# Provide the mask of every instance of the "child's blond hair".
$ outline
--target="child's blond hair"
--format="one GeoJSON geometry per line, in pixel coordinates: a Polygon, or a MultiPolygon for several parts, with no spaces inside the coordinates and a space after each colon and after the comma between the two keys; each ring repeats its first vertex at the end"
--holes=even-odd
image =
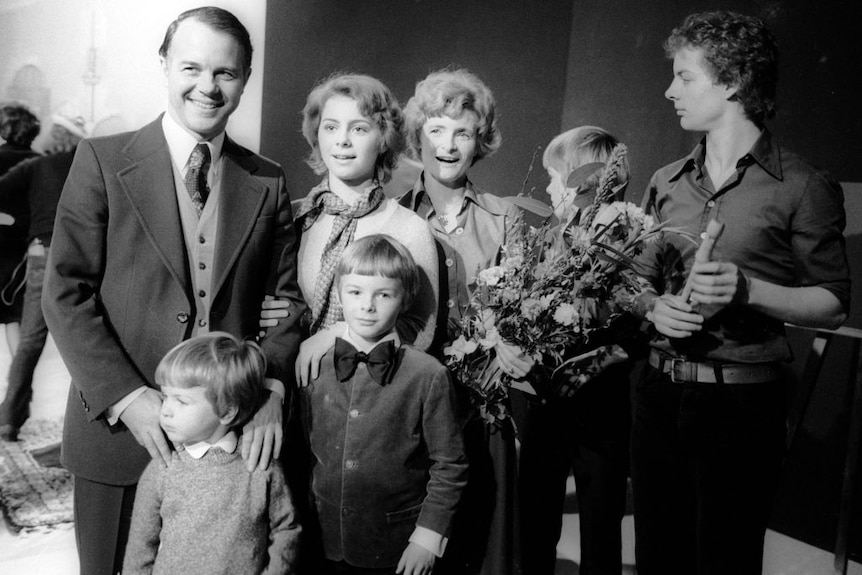
{"type": "Polygon", "coordinates": [[[199,386],[206,389],[205,394],[219,417],[224,417],[232,408],[236,408],[237,413],[230,425],[232,429],[240,427],[248,422],[263,402],[265,397],[265,383],[266,359],[260,347],[254,342],[242,340],[226,332],[211,332],[185,341],[172,348],[161,361],[156,369],[155,380],[161,386],[186,388],[199,386]]]}

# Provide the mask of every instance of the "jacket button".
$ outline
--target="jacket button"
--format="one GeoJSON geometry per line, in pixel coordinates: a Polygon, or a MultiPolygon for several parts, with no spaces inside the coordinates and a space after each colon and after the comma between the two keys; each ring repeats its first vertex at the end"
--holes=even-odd
{"type": "Polygon", "coordinates": [[[180,323],[184,324],[188,322],[189,320],[189,314],[185,312],[179,312],[177,315],[177,321],[180,323]]]}

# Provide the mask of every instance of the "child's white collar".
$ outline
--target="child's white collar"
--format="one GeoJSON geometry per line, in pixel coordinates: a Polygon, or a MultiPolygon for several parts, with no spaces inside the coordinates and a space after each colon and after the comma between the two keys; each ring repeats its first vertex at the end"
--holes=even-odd
{"type": "Polygon", "coordinates": [[[218,447],[230,454],[235,451],[238,444],[238,437],[234,431],[230,431],[214,444],[204,441],[197,442],[189,445],[183,445],[186,451],[193,459],[200,459],[213,447],[218,447]]]}
{"type": "Polygon", "coordinates": [[[393,328],[391,332],[383,337],[368,349],[362,349],[366,346],[357,343],[351,336],[349,326],[345,326],[345,330],[343,339],[355,347],[359,351],[363,351],[368,352],[379,344],[390,340],[394,342],[396,349],[401,347],[400,338],[397,333],[397,331],[393,328]]]}

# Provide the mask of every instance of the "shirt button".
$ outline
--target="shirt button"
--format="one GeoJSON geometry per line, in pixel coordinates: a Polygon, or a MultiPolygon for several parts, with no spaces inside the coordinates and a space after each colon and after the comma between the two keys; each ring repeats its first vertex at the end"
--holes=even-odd
{"type": "Polygon", "coordinates": [[[457,235],[461,235],[464,233],[464,229],[461,227],[460,227],[456,229],[455,232],[457,235]]]}
{"type": "Polygon", "coordinates": [[[202,244],[206,243],[206,239],[202,236],[199,236],[198,240],[200,244],[202,244]]]}
{"type": "Polygon", "coordinates": [[[355,469],[357,465],[356,461],[352,460],[347,460],[345,463],[345,467],[349,470],[355,469]]]}
{"type": "Polygon", "coordinates": [[[198,264],[198,268],[201,270],[205,270],[206,268],[206,264],[203,262],[199,262],[198,264]]]}
{"type": "Polygon", "coordinates": [[[715,206],[715,201],[711,200],[707,202],[707,206],[711,208],[715,206]]]}
{"type": "Polygon", "coordinates": [[[342,508],[342,512],[341,510],[342,516],[348,516],[351,514],[351,510],[348,508],[346,508],[348,507],[342,508]]]}
{"type": "Polygon", "coordinates": [[[199,290],[198,295],[202,298],[206,296],[206,291],[204,290],[199,290]]]}
{"type": "Polygon", "coordinates": [[[445,265],[448,267],[452,267],[454,263],[453,259],[451,258],[447,258],[445,261],[445,265]]]}
{"type": "Polygon", "coordinates": [[[358,417],[359,416],[359,412],[357,409],[353,409],[349,411],[349,417],[354,419],[358,417]]]}
{"type": "Polygon", "coordinates": [[[188,322],[189,318],[189,314],[185,312],[179,312],[176,318],[178,322],[184,324],[188,322]]]}
{"type": "Polygon", "coordinates": [[[207,321],[205,319],[201,319],[197,322],[200,327],[204,327],[207,325],[207,321]]]}
{"type": "Polygon", "coordinates": [[[453,308],[455,305],[455,303],[453,299],[449,299],[446,304],[448,308],[453,308]]]}
{"type": "Polygon", "coordinates": [[[702,239],[706,239],[708,236],[708,234],[704,231],[705,232],[701,232],[700,237],[702,239]]]}

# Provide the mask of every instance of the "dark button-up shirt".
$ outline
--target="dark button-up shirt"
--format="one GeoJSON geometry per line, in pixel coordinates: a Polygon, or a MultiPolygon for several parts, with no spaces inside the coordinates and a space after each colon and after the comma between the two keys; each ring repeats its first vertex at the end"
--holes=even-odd
{"type": "MultiPolygon", "coordinates": [[[[650,279],[660,293],[679,293],[691,267],[697,247],[709,221],[714,218],[726,226],[713,251],[713,260],[734,262],[746,276],[789,287],[819,286],[833,293],[845,308],[849,308],[850,284],[843,233],[845,222],[842,188],[824,172],[814,168],[797,155],[781,147],[768,131],[764,131],[750,151],[738,161],[735,173],[716,191],[705,167],[705,141],[701,142],[690,155],[657,171],[651,181],[644,199],[645,209],[666,226],[682,228],[695,235],[696,242],[674,233],[668,233],[643,255],[650,279]]],[[[676,355],[734,362],[763,362],[791,359],[790,350],[785,338],[783,322],[741,305],[726,308],[707,321],[702,331],[689,338],[671,339],[659,336],[653,342],[653,346],[676,355]]]]}

